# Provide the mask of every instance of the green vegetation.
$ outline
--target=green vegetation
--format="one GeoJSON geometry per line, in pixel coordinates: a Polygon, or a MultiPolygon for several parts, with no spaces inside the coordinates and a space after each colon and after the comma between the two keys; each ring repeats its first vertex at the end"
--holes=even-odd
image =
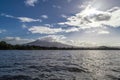
{"type": "Polygon", "coordinates": [[[104,46],[98,47],[79,47],[75,48],[71,47],[69,48],[65,48],[51,47],[45,47],[37,46],[23,45],[13,45],[9,44],[4,41],[1,41],[0,44],[0,50],[120,50],[120,48],[116,47],[108,47],[104,46]]]}

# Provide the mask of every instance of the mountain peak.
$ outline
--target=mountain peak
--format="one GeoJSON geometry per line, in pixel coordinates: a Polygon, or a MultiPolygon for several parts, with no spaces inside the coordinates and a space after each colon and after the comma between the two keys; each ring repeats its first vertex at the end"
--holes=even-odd
{"type": "Polygon", "coordinates": [[[38,40],[40,39],[37,40],[33,42],[27,43],[27,45],[42,46],[43,47],[56,47],[60,48],[65,47],[73,47],[70,45],[59,42],[52,41],[48,41],[38,40]]]}

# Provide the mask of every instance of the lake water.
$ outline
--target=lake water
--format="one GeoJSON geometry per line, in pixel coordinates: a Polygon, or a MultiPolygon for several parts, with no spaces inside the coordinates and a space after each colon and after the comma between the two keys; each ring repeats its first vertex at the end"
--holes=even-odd
{"type": "Polygon", "coordinates": [[[109,50],[48,50],[28,51],[30,50],[22,51],[13,50],[9,51],[10,50],[3,51],[1,49],[0,54],[0,80],[120,80],[120,51],[114,50],[115,51],[109,50]]]}

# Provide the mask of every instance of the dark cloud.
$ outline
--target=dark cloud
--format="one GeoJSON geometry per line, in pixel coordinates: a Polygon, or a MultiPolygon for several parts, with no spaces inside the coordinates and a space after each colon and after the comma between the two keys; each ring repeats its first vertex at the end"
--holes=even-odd
{"type": "Polygon", "coordinates": [[[96,15],[93,17],[95,20],[96,21],[106,21],[110,20],[111,16],[112,15],[106,14],[100,14],[96,15]]]}

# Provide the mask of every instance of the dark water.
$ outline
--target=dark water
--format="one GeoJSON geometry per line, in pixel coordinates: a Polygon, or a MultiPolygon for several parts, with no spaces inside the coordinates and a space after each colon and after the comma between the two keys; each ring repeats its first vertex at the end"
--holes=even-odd
{"type": "Polygon", "coordinates": [[[45,51],[0,51],[0,80],[120,80],[120,51],[116,51],[108,50],[104,51],[94,50],[89,51],[89,50],[84,51],[80,50],[72,51],[57,51],[47,50],[45,51]]]}

